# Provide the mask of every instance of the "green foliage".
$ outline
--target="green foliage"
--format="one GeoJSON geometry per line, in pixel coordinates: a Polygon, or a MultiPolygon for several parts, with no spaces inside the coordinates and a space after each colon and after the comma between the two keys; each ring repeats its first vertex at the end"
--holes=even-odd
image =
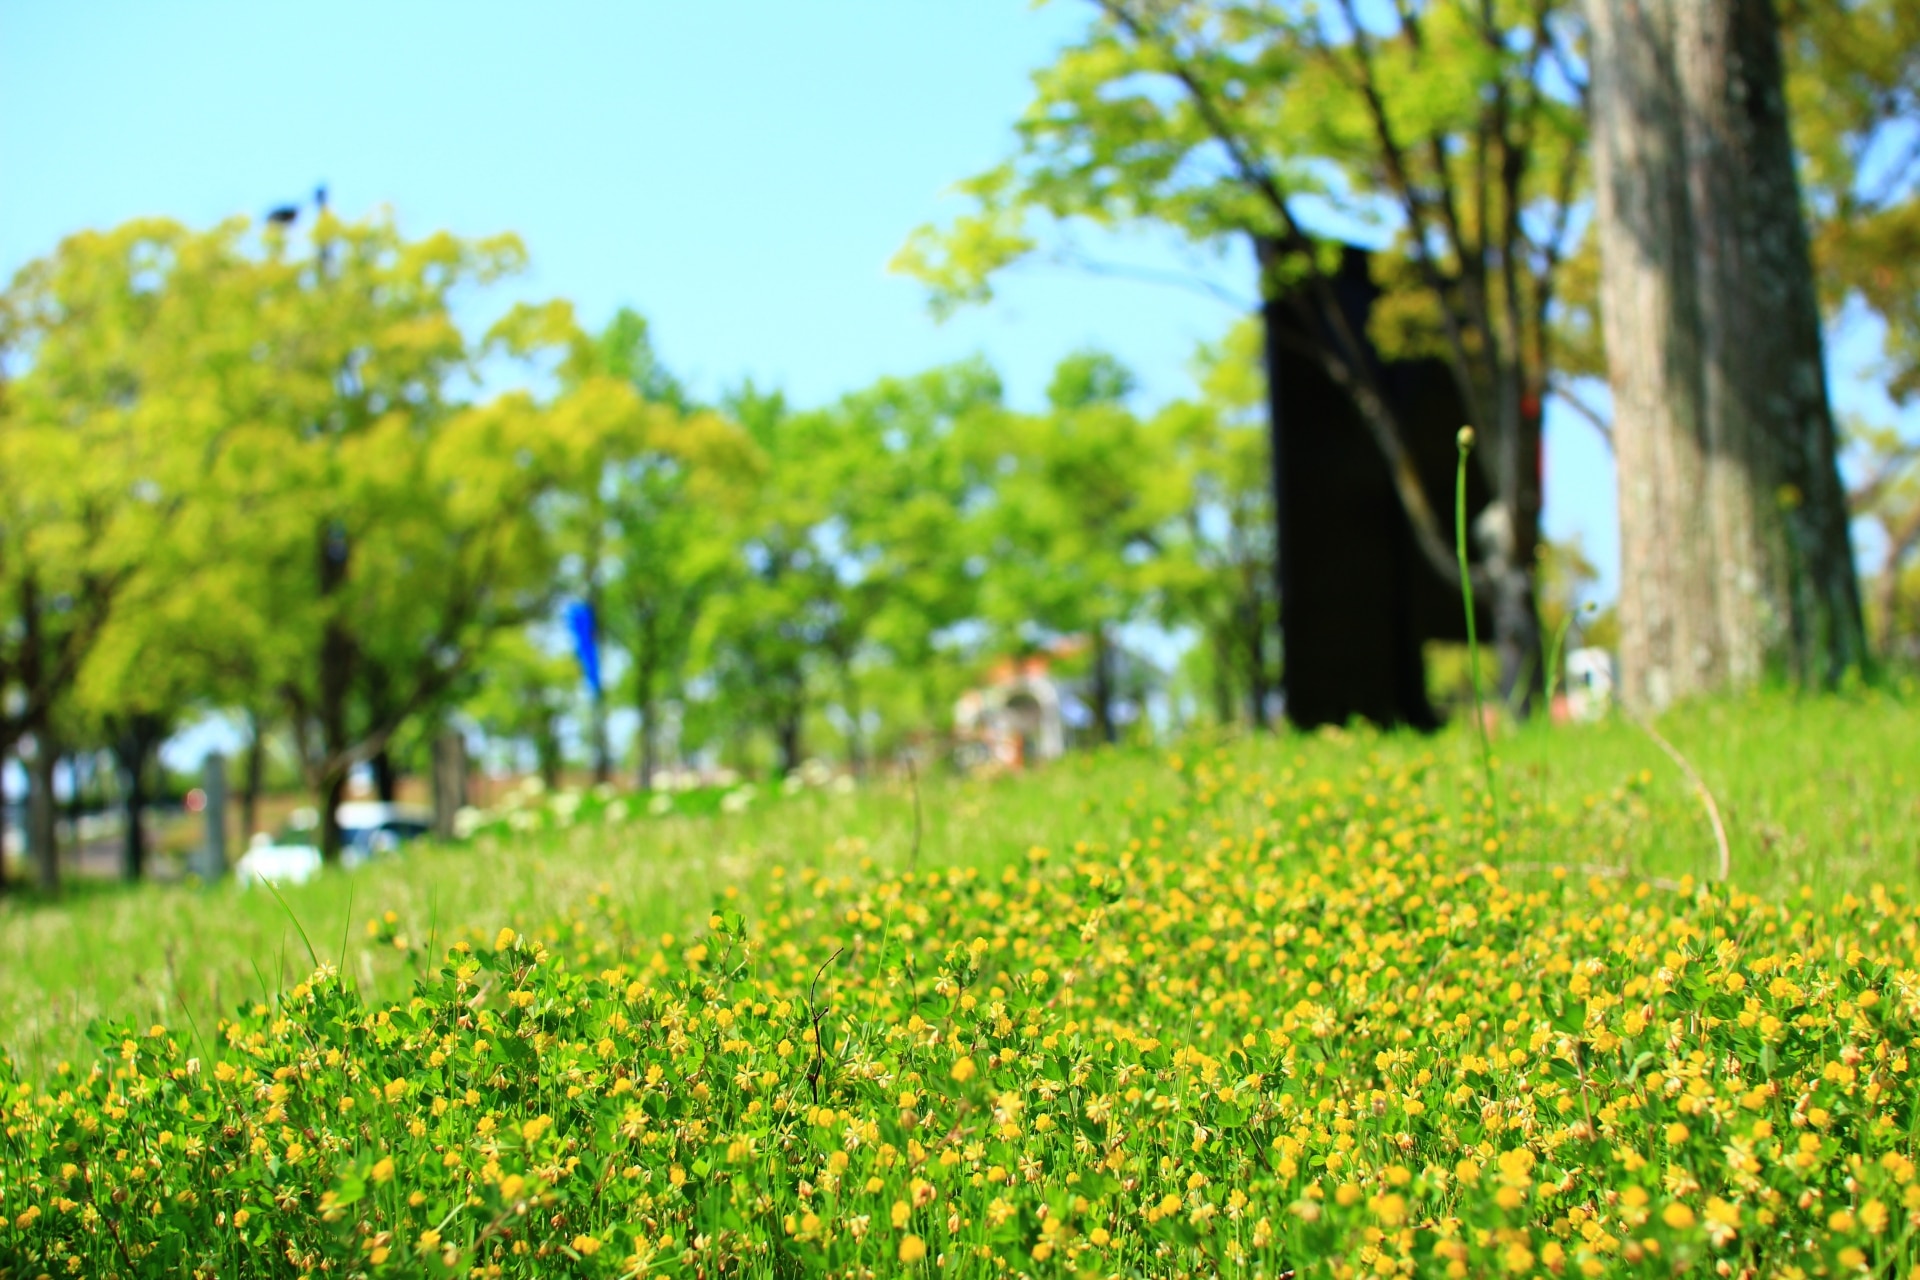
{"type": "Polygon", "coordinates": [[[1812,3],[1796,0],[1783,6],[1784,40],[1788,56],[1790,104],[1825,302],[1836,308],[1852,300],[1863,304],[1883,325],[1889,392],[1901,402],[1920,392],[1920,149],[1914,141],[1920,126],[1920,14],[1899,0],[1851,0],[1847,3],[1812,3]]]}

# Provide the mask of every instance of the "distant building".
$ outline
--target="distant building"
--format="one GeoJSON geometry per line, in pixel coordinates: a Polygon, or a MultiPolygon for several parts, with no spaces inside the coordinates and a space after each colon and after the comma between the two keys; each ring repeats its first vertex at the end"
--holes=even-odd
{"type": "Polygon", "coordinates": [[[1067,741],[1062,688],[1049,673],[1049,661],[1045,656],[1003,660],[992,669],[983,685],[962,695],[955,707],[955,731],[966,763],[994,763],[1009,769],[1020,769],[1039,762],[1057,759],[1065,753],[1067,741]]]}

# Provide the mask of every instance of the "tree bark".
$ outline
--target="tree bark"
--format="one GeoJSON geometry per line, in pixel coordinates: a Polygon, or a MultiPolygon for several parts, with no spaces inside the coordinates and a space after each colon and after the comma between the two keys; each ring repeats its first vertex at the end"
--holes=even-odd
{"type": "Polygon", "coordinates": [[[803,758],[801,715],[798,711],[782,713],[776,727],[776,737],[780,775],[784,777],[799,768],[803,758]]]}
{"type": "Polygon", "coordinates": [[[1613,394],[1622,538],[1622,694],[1630,704],[1654,709],[1692,693],[1751,684],[1772,668],[1824,685],[1865,660],[1865,637],[1824,373],[1817,302],[1788,129],[1777,19],[1770,0],[1591,0],[1593,161],[1602,259],[1601,306],[1613,394]]]}
{"type": "Polygon", "coordinates": [[[122,875],[128,881],[137,881],[144,875],[148,851],[143,821],[148,799],[146,787],[148,765],[164,734],[164,723],[152,716],[135,712],[118,721],[113,735],[112,750],[122,781],[121,793],[124,822],[122,853],[122,875]]]}
{"type": "Polygon", "coordinates": [[[651,790],[658,767],[659,734],[656,686],[658,678],[657,635],[657,619],[653,609],[642,610],[639,622],[639,639],[634,656],[636,697],[636,708],[640,717],[640,745],[638,771],[638,785],[641,790],[651,790]]]}
{"type": "Polygon", "coordinates": [[[1234,707],[1233,669],[1231,637],[1223,626],[1211,636],[1212,660],[1212,694],[1216,723],[1222,727],[1230,726],[1235,720],[1234,707]]]}
{"type": "Polygon", "coordinates": [[[249,711],[248,715],[250,734],[245,766],[241,808],[241,837],[243,845],[249,841],[257,828],[259,802],[264,783],[265,748],[261,718],[257,712],[249,711]]]}
{"type": "MultiPolygon", "coordinates": [[[[344,796],[350,766],[344,758],[351,745],[348,729],[348,701],[357,647],[343,620],[336,614],[327,618],[323,630],[318,678],[319,715],[324,763],[316,790],[321,803],[320,830],[322,860],[329,864],[338,863],[343,849],[343,835],[336,812],[344,796]]],[[[331,523],[323,532],[319,549],[321,597],[333,597],[347,579],[350,550],[345,530],[331,523]]]]}
{"type": "Polygon", "coordinates": [[[563,763],[559,728],[556,717],[548,717],[536,736],[535,745],[538,771],[543,784],[548,791],[556,790],[560,783],[561,768],[563,763]]]}
{"type": "Polygon", "coordinates": [[[1118,728],[1114,719],[1114,680],[1112,647],[1104,626],[1094,626],[1092,633],[1092,693],[1096,726],[1102,741],[1110,745],[1118,741],[1118,728]]]}
{"type": "Polygon", "coordinates": [[[54,792],[54,769],[58,751],[45,724],[34,730],[34,751],[28,763],[29,786],[27,824],[27,838],[38,888],[44,893],[57,892],[59,885],[59,855],[57,839],[57,814],[54,792]]]}
{"type": "Polygon", "coordinates": [[[368,764],[373,777],[376,796],[380,801],[391,804],[397,799],[398,774],[389,750],[384,747],[372,756],[368,764]]]}

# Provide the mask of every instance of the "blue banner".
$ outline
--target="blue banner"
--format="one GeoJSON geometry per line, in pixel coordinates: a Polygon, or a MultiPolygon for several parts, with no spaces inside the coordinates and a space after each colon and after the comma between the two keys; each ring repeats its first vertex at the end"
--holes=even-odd
{"type": "Polygon", "coordinates": [[[592,607],[583,600],[569,603],[566,612],[567,625],[573,639],[575,652],[589,690],[597,699],[602,693],[601,673],[597,645],[595,620],[592,607]]]}

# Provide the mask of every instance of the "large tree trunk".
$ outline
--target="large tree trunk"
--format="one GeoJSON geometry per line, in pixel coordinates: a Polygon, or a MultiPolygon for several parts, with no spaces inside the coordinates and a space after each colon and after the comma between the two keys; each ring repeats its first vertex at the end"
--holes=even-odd
{"type": "Polygon", "coordinates": [[[1753,683],[1770,667],[1826,684],[1865,658],[1865,640],[1823,367],[1818,312],[1787,123],[1777,22],[1771,0],[1590,0],[1593,37],[1593,148],[1602,257],[1601,300],[1613,394],[1622,537],[1622,694],[1634,705],[1656,708],[1693,692],[1753,683]]]}

